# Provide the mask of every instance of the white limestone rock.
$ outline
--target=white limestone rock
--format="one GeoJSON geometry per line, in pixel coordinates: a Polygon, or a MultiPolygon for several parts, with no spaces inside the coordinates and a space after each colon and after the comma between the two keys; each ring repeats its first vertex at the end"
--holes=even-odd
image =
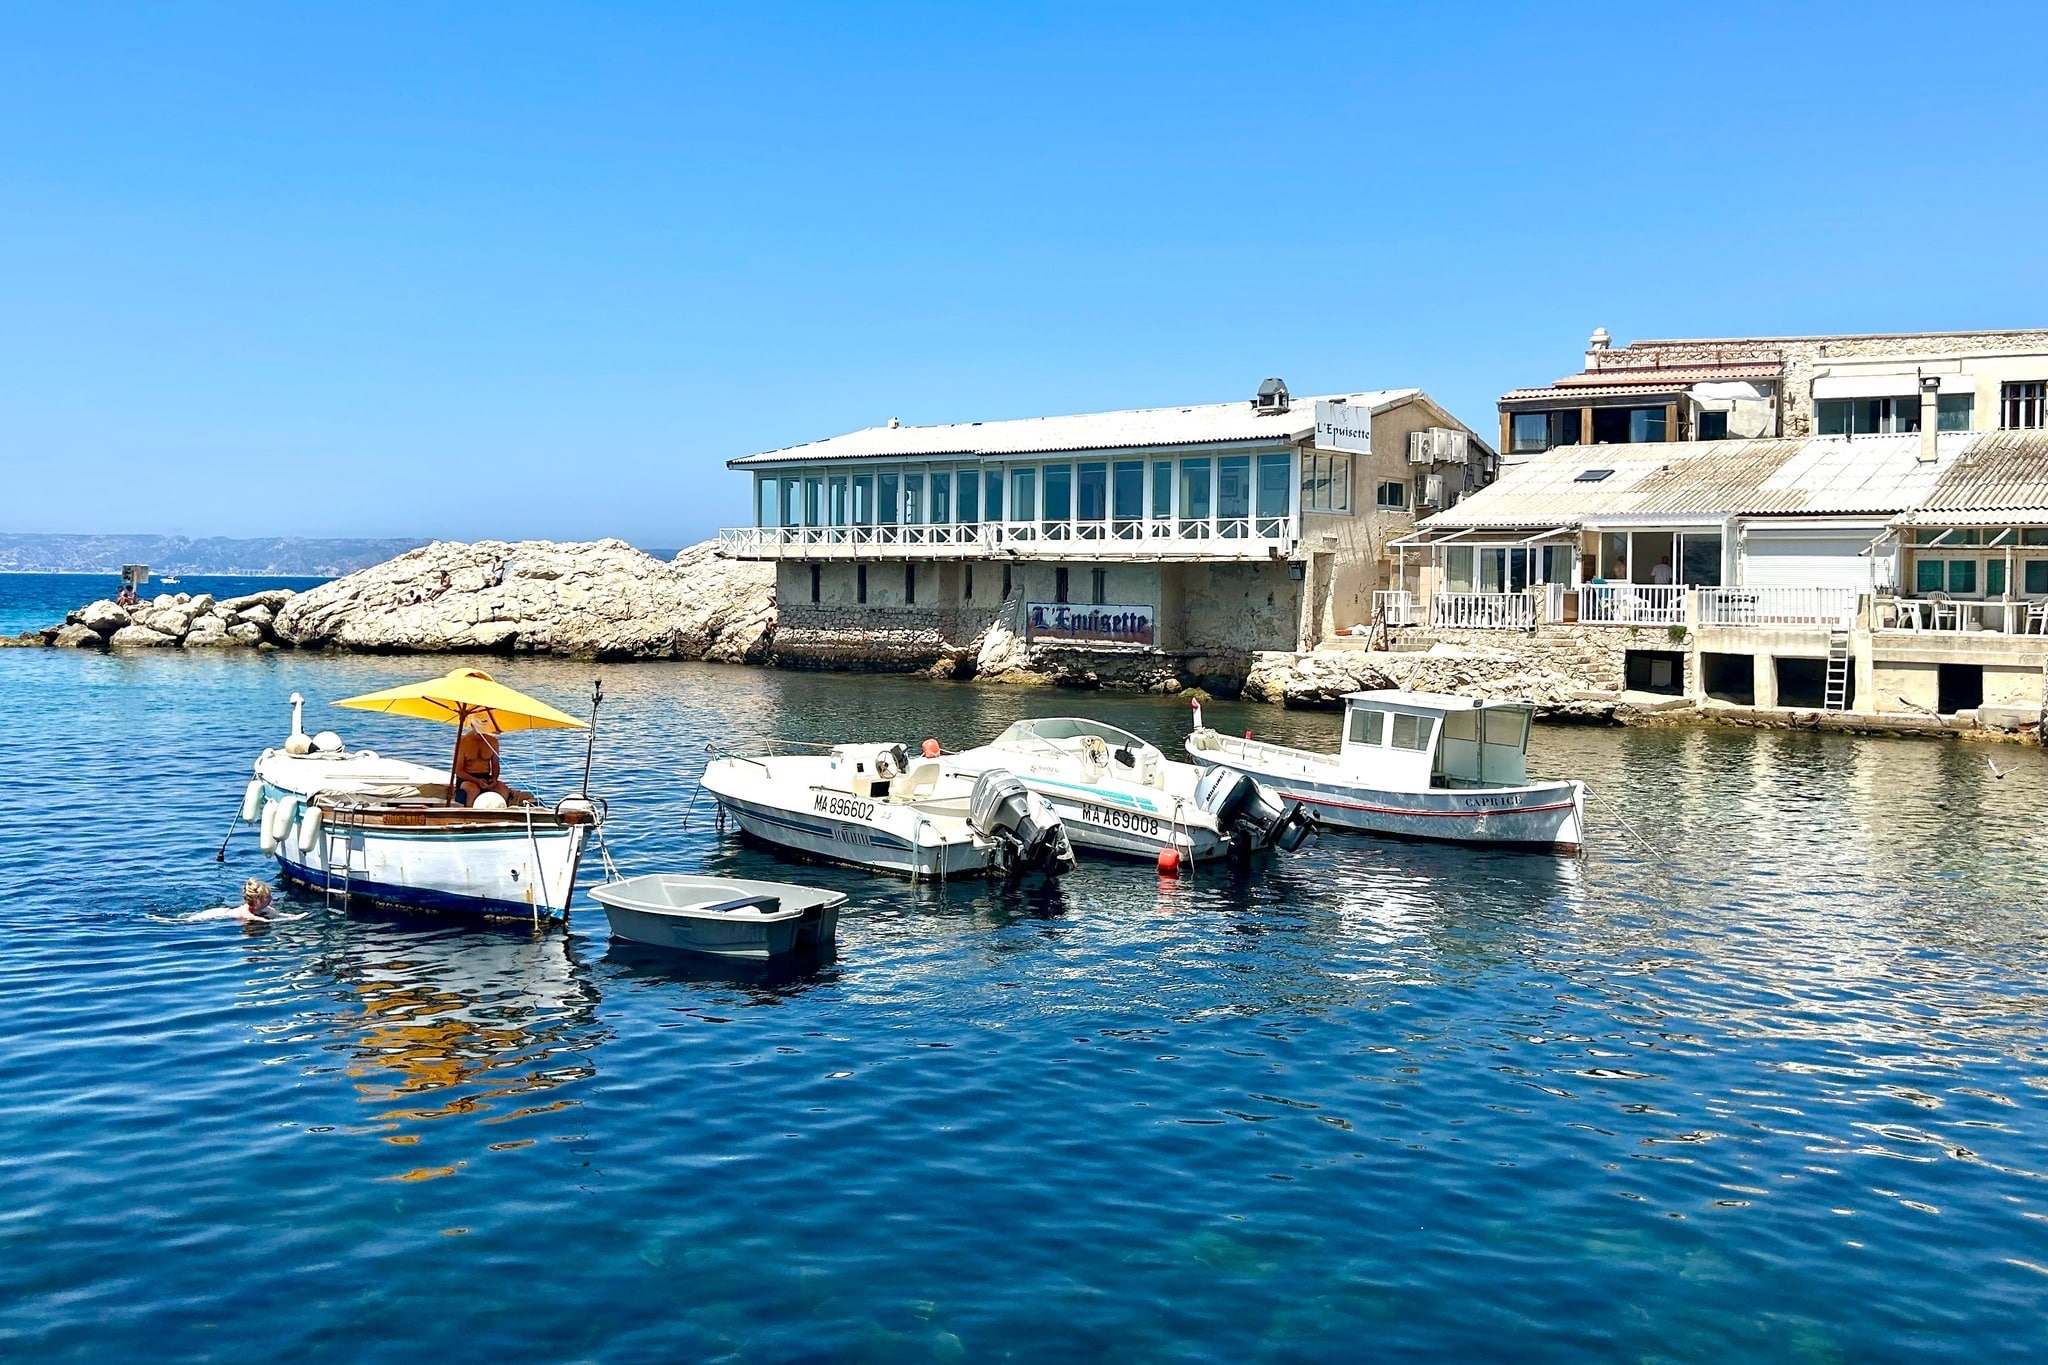
{"type": "Polygon", "coordinates": [[[99,634],[108,635],[132,623],[132,617],[128,609],[108,599],[102,599],[85,606],[78,615],[78,623],[99,634]]]}
{"type": "Polygon", "coordinates": [[[711,544],[699,545],[665,563],[615,539],[587,543],[523,542],[438,542],[295,596],[278,609],[272,627],[281,640],[304,647],[398,652],[493,651],[603,658],[700,658],[738,662],[765,659],[774,624],[773,565],[720,559],[711,544]]]}
{"type": "Polygon", "coordinates": [[[179,642],[177,636],[155,630],[145,625],[129,625],[115,631],[107,642],[116,649],[139,648],[158,648],[175,647],[179,642]]]}
{"type": "Polygon", "coordinates": [[[95,630],[83,624],[66,624],[49,635],[48,642],[51,646],[62,648],[105,648],[107,639],[95,630]]]}

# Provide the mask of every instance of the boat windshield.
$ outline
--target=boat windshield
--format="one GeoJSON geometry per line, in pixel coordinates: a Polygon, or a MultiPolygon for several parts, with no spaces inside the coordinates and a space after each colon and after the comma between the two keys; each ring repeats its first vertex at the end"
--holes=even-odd
{"type": "Polygon", "coordinates": [[[1013,746],[1042,742],[1053,743],[1091,736],[1099,738],[1112,747],[1126,747],[1141,751],[1153,747],[1136,735],[1113,726],[1081,718],[1043,718],[1018,721],[1006,729],[996,742],[1013,746]]]}

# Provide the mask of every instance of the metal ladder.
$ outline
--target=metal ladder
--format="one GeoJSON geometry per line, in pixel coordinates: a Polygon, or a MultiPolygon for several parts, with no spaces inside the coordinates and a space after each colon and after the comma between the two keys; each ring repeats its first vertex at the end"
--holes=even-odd
{"type": "Polygon", "coordinates": [[[1850,648],[1850,631],[1838,626],[1830,629],[1824,688],[1824,710],[1837,712],[1843,711],[1846,706],[1851,661],[1850,648]]]}
{"type": "Polygon", "coordinates": [[[352,896],[352,875],[350,865],[351,835],[354,825],[353,815],[339,808],[326,812],[322,825],[323,897],[328,908],[346,909],[352,896]],[[336,855],[337,846],[340,852],[338,862],[336,855]]]}

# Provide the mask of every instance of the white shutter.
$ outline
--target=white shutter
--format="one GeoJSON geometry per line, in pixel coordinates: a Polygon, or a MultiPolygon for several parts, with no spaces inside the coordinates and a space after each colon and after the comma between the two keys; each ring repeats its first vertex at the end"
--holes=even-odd
{"type": "Polygon", "coordinates": [[[1861,530],[1838,532],[1808,529],[1780,532],[1762,531],[1752,525],[1744,541],[1740,569],[1742,587],[1823,587],[1852,589],[1863,593],[1871,590],[1875,556],[1863,554],[1874,533],[1861,530]]]}

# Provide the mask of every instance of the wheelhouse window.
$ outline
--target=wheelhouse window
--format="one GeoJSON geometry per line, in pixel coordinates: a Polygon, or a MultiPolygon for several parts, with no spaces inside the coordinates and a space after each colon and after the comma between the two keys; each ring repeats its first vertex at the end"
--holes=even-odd
{"type": "Polygon", "coordinates": [[[1351,711],[1349,726],[1349,740],[1351,744],[1375,747],[1381,746],[1386,713],[1366,708],[1356,708],[1351,711]]]}
{"type": "Polygon", "coordinates": [[[2000,429],[2041,429],[2048,426],[2048,381],[2007,382],[2001,385],[2000,429]]]}
{"type": "Polygon", "coordinates": [[[1427,717],[1397,713],[1393,715],[1390,742],[1392,747],[1412,751],[1420,751],[1428,748],[1433,732],[1433,720],[1427,717]]]}

